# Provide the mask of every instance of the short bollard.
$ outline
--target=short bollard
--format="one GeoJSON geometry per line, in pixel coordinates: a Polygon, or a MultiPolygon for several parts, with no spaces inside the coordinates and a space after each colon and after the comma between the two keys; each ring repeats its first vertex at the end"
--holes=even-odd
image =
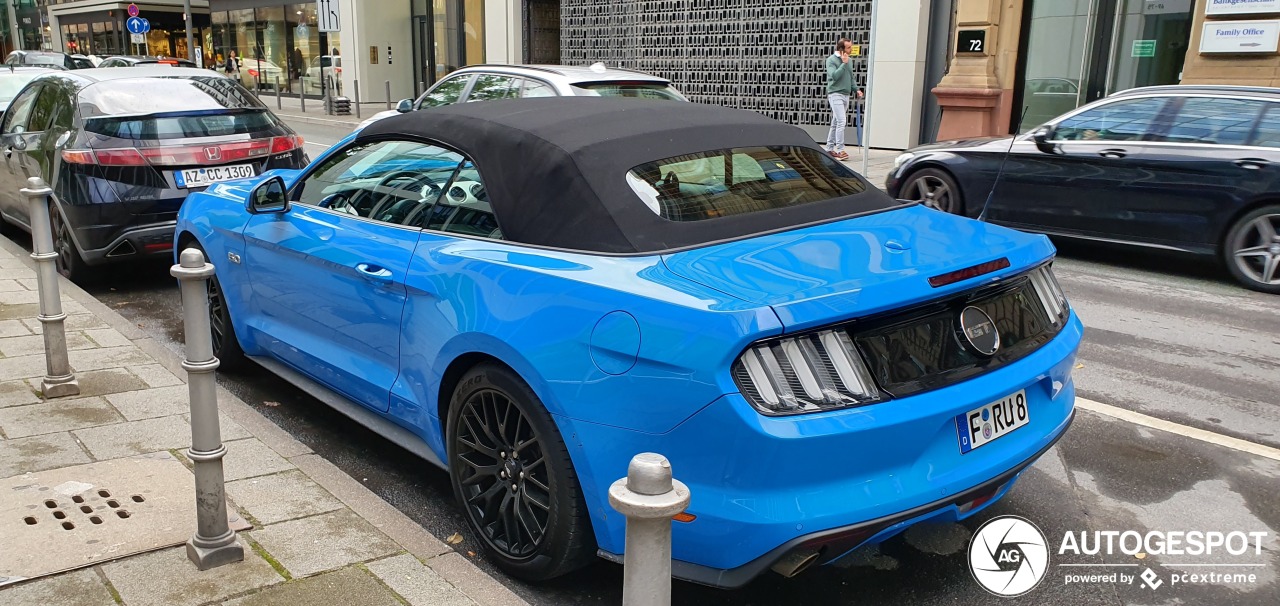
{"type": "Polygon", "coordinates": [[[357,119],[361,119],[361,98],[359,82],[358,80],[353,80],[354,98],[356,115],[357,119]]]}
{"type": "Polygon", "coordinates": [[[55,262],[59,255],[54,250],[49,203],[53,192],[42,178],[34,177],[28,179],[28,187],[20,190],[28,199],[32,233],[33,250],[31,257],[37,262],[37,271],[40,312],[38,319],[42,323],[46,362],[46,374],[42,381],[41,392],[46,399],[80,395],[80,389],[78,381],[70,368],[64,322],[66,318],[61,305],[57,270],[55,262]]]}
{"type": "Polygon", "coordinates": [[[306,99],[305,90],[305,77],[303,80],[304,85],[302,94],[299,95],[300,107],[300,111],[304,113],[306,112],[305,105],[305,97],[306,99]]]}
{"type": "Polygon", "coordinates": [[[385,83],[386,104],[386,108],[389,112],[389,110],[393,109],[393,106],[391,90],[391,83],[388,79],[385,83]]]}
{"type": "Polygon", "coordinates": [[[219,363],[213,352],[207,294],[207,282],[214,273],[214,266],[206,261],[204,254],[195,248],[190,248],[181,252],[179,265],[171,267],[171,274],[180,281],[187,358],[181,364],[188,374],[192,442],[186,456],[194,463],[197,513],[197,532],[187,543],[187,556],[201,571],[244,560],[243,548],[228,523],[222,458],[227,450],[221,442],[214,373],[219,363]]]}
{"type": "Polygon", "coordinates": [[[642,453],[634,456],[629,465],[627,477],[614,482],[609,490],[609,504],[627,518],[625,541],[623,606],[669,606],[671,602],[671,555],[672,517],[684,511],[690,501],[690,490],[682,483],[673,479],[670,463],[663,455],[652,453],[642,453]]]}
{"type": "Polygon", "coordinates": [[[280,80],[279,76],[275,76],[275,88],[277,104],[277,109],[282,109],[282,102],[280,80]]]}

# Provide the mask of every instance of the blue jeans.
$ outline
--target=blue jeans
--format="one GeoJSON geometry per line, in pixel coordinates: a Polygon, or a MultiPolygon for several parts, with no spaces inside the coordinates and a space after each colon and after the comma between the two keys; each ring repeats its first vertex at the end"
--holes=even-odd
{"type": "Polygon", "coordinates": [[[850,96],[839,93],[829,93],[827,97],[832,110],[831,124],[826,143],[826,150],[838,152],[843,151],[845,147],[845,132],[850,96]]]}

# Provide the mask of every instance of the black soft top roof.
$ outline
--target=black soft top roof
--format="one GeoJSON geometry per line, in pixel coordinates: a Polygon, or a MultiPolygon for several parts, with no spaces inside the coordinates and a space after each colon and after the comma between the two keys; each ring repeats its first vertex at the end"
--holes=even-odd
{"type": "Polygon", "coordinates": [[[408,136],[439,142],[463,152],[476,163],[505,237],[516,242],[574,250],[620,254],[653,253],[679,249],[880,210],[894,203],[872,186],[861,194],[781,209],[693,222],[669,221],[650,210],[627,184],[626,173],[641,164],[687,154],[727,148],[757,146],[797,146],[820,149],[804,131],[753,112],[691,103],[630,99],[560,97],[468,103],[420,110],[374,122],[357,136],[357,142],[408,136]]]}

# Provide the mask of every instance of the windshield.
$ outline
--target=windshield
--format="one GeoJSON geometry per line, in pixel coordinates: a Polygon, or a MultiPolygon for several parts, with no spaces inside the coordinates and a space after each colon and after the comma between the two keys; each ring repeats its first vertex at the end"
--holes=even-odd
{"type": "Polygon", "coordinates": [[[668,84],[660,82],[599,82],[597,83],[579,83],[572,86],[575,95],[584,96],[619,97],[681,101],[687,100],[674,88],[668,84]]]}
{"type": "Polygon", "coordinates": [[[65,61],[62,56],[40,55],[29,54],[24,57],[23,63],[29,65],[51,65],[65,68],[65,61]]]}
{"type": "Polygon", "coordinates": [[[38,73],[15,73],[1,76],[0,77],[0,102],[7,103],[13,99],[30,81],[40,74],[38,73]]]}
{"type": "Polygon", "coordinates": [[[862,193],[866,186],[853,172],[816,149],[792,146],[734,148],[690,154],[644,164],[627,173],[628,184],[651,211],[668,220],[680,222],[701,221],[765,211],[773,211],[862,193]]]}

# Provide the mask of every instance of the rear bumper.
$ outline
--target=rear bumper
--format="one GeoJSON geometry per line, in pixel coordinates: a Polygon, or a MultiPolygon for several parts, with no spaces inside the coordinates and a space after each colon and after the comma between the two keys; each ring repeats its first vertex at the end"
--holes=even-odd
{"type": "MultiPolygon", "coordinates": [[[[826,565],[840,559],[862,545],[878,543],[917,523],[928,521],[957,521],[975,514],[1004,496],[1024,470],[1035,462],[1063,436],[1074,419],[1073,409],[1065,424],[1052,440],[1032,456],[1005,472],[981,484],[956,495],[898,513],[876,519],[812,533],[794,538],[751,561],[733,569],[720,569],[678,560],[672,561],[672,575],[677,578],[718,588],[734,589],[742,586],[793,554],[817,554],[813,562],[805,567],[826,565]]],[[[622,564],[622,556],[600,550],[598,556],[622,564]]]]}
{"type": "Polygon", "coordinates": [[[83,259],[87,265],[97,265],[115,262],[157,257],[169,257],[172,253],[174,232],[177,221],[170,221],[120,229],[117,235],[103,247],[80,251],[83,259]]]}
{"type": "MultiPolygon", "coordinates": [[[[1073,313],[1066,327],[1050,342],[1016,362],[964,382],[916,395],[853,409],[793,417],[763,417],[738,394],[723,396],[666,434],[656,435],[575,422],[563,433],[573,435],[581,450],[574,457],[580,475],[590,473],[598,486],[625,475],[628,459],[638,452],[659,452],[669,457],[675,476],[691,488],[693,522],[673,524],[673,573],[678,577],[718,587],[738,587],[791,553],[818,551],[818,563],[830,562],[860,544],[882,540],[921,520],[961,520],[1004,495],[1018,474],[1061,438],[1073,419],[1075,390],[1070,376],[1083,329],[1073,313]],[[1032,418],[1026,426],[965,454],[960,453],[954,417],[1023,389],[1032,418]]],[[[587,492],[602,558],[615,559],[623,552],[625,523],[594,490],[587,492]]]]}

